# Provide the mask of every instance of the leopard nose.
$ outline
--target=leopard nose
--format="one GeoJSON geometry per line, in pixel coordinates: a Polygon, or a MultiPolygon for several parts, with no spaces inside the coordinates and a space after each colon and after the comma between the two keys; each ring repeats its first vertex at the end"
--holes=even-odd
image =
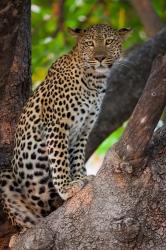
{"type": "Polygon", "coordinates": [[[96,55],[95,58],[97,61],[102,62],[105,58],[105,56],[103,55],[96,55]]]}

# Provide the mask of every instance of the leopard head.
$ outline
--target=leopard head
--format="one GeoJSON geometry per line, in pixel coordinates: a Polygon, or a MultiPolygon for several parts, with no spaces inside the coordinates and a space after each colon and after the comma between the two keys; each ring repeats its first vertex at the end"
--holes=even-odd
{"type": "Polygon", "coordinates": [[[83,29],[83,30],[78,28],[69,30],[73,35],[77,37],[77,43],[76,48],[83,64],[84,68],[91,68],[95,70],[96,72],[101,73],[107,72],[116,60],[120,57],[122,48],[122,43],[124,39],[129,33],[132,30],[128,28],[123,28],[119,30],[114,30],[111,26],[103,24],[99,24],[91,27],[87,29],[83,29]]]}

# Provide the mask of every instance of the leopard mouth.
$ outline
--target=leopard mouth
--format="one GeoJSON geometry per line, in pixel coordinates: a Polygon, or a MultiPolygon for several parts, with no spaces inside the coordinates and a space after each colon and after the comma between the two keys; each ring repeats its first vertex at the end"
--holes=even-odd
{"type": "Polygon", "coordinates": [[[112,63],[108,64],[104,64],[100,63],[101,64],[97,65],[96,70],[98,69],[99,70],[104,70],[102,71],[107,70],[111,68],[113,64],[112,63]]]}

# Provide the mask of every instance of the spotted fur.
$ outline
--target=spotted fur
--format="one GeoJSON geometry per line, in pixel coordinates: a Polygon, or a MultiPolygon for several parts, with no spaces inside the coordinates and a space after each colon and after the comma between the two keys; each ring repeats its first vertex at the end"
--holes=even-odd
{"type": "Polygon", "coordinates": [[[38,221],[42,217],[47,215],[56,208],[59,199],[65,200],[71,197],[83,187],[87,178],[84,162],[86,142],[90,132],[97,118],[106,88],[107,79],[112,65],[120,56],[122,43],[124,36],[128,31],[127,29],[115,30],[107,25],[96,25],[84,30],[78,29],[70,31],[77,37],[77,43],[73,50],[68,54],[63,56],[53,63],[45,79],[29,99],[23,110],[16,129],[14,153],[12,163],[12,170],[3,172],[1,181],[2,193],[4,208],[14,224],[24,227],[30,227],[38,221]]]}

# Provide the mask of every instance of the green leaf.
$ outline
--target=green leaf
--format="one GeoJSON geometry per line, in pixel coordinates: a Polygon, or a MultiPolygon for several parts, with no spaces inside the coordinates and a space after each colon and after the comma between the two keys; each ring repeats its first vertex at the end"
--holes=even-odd
{"type": "Polygon", "coordinates": [[[122,135],[124,131],[124,127],[120,127],[104,140],[104,142],[100,145],[96,151],[97,154],[100,155],[105,155],[109,148],[119,140],[122,135]]]}

